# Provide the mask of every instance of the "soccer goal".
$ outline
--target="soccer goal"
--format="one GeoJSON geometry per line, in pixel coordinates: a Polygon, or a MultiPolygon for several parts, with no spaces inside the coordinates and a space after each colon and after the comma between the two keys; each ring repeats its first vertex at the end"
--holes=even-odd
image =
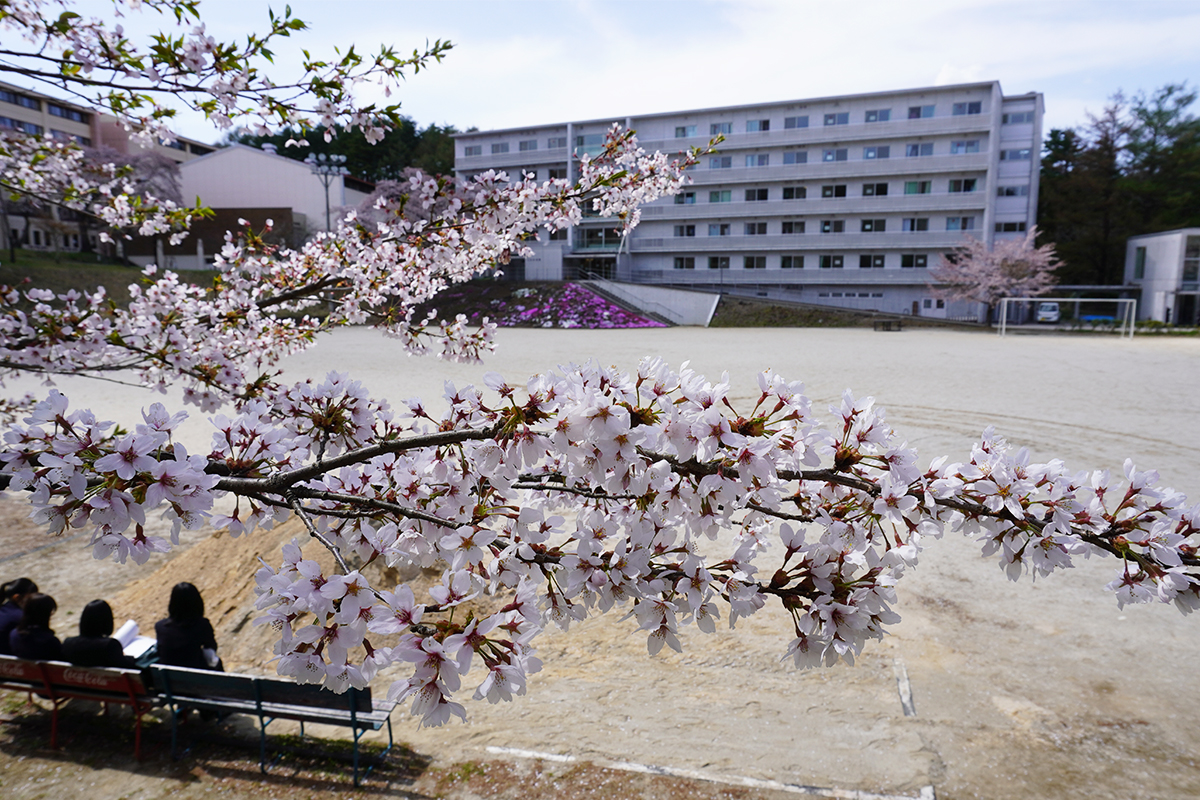
{"type": "Polygon", "coordinates": [[[1132,338],[1134,332],[1137,300],[1129,298],[1006,297],[1001,299],[998,310],[998,334],[1004,337],[1010,328],[1028,331],[1039,329],[1108,332],[1114,332],[1123,338],[1132,338]]]}

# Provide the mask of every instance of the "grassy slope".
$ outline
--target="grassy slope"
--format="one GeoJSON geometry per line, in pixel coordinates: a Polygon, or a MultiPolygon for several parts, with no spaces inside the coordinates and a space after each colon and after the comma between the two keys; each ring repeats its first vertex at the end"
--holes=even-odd
{"type": "MultiPolygon", "coordinates": [[[[128,285],[141,282],[140,268],[99,260],[95,254],[61,253],[54,254],[18,249],[16,262],[9,261],[7,250],[0,250],[0,284],[22,288],[45,288],[60,294],[73,289],[83,292],[91,292],[103,285],[109,297],[122,305],[129,301],[128,285]],[[27,277],[29,282],[23,283],[27,277]]],[[[208,285],[214,273],[188,271],[180,273],[183,280],[201,285],[208,285]]]]}

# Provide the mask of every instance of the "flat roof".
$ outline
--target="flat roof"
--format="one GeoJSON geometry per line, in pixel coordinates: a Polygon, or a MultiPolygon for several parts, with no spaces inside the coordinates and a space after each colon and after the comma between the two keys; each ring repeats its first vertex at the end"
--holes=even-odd
{"type": "MultiPolygon", "coordinates": [[[[784,105],[822,103],[835,101],[865,99],[900,95],[998,87],[1000,81],[984,81],[971,83],[916,88],[810,98],[791,99],[725,106],[628,115],[581,120],[573,120],[507,128],[455,133],[454,138],[513,133],[539,128],[557,127],[572,124],[584,125],[617,122],[627,118],[648,119],[677,116],[681,114],[706,114],[726,112],[742,109],[784,105]]],[[[1032,92],[1021,95],[1003,96],[1005,100],[1037,98],[1041,93],[1032,92]]]]}

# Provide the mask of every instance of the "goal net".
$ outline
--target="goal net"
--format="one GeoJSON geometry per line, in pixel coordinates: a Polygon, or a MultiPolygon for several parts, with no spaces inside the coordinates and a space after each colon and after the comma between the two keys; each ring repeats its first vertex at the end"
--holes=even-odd
{"type": "Polygon", "coordinates": [[[1124,338],[1133,338],[1137,300],[1128,298],[1007,297],[1001,299],[998,309],[998,334],[1004,336],[1009,330],[1032,331],[1087,331],[1115,333],[1124,338]]]}

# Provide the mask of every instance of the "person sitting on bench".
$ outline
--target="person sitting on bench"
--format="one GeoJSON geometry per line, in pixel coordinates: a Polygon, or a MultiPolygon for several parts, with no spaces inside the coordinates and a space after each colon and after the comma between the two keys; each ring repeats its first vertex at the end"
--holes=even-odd
{"type": "Polygon", "coordinates": [[[168,618],[158,621],[155,625],[157,641],[158,662],[167,665],[209,670],[224,671],[222,663],[216,655],[217,645],[213,628],[204,615],[204,604],[199,590],[191,583],[184,582],[175,585],[172,590],[168,608],[168,618]]]}
{"type": "Polygon", "coordinates": [[[21,622],[10,632],[9,645],[11,654],[19,658],[30,660],[61,661],[63,656],[61,643],[50,627],[50,620],[58,605],[51,596],[35,592],[25,603],[21,622]]]}
{"type": "Polygon", "coordinates": [[[11,655],[9,644],[9,637],[11,632],[19,623],[22,617],[25,603],[39,588],[30,578],[22,577],[6,583],[0,591],[3,596],[3,602],[0,606],[0,654],[11,655]]]}
{"type": "Polygon", "coordinates": [[[62,644],[63,654],[66,660],[78,666],[91,667],[113,667],[133,669],[137,666],[134,659],[124,654],[120,642],[111,636],[114,629],[114,621],[111,606],[101,598],[88,603],[82,611],[79,622],[79,636],[67,638],[62,644]]]}

